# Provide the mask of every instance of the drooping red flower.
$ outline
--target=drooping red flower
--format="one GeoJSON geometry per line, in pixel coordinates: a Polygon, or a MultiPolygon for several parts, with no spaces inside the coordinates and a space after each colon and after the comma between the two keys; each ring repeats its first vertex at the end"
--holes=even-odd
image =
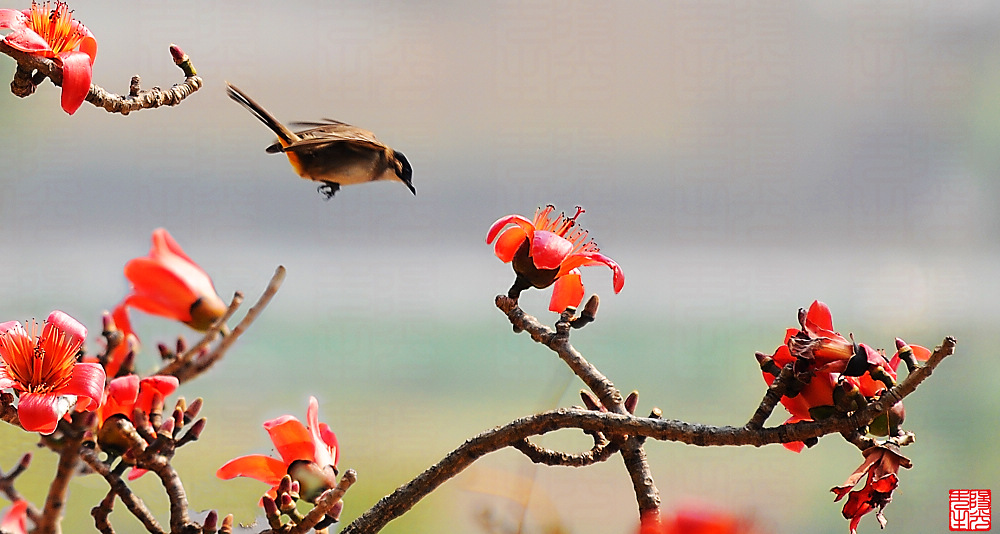
{"type": "Polygon", "coordinates": [[[613,270],[613,290],[618,294],[624,286],[624,274],[616,262],[600,253],[595,243],[587,238],[588,232],[577,227],[577,218],[585,211],[580,207],[571,218],[562,213],[553,217],[555,206],[549,205],[537,210],[533,221],[519,215],[510,215],[500,218],[490,227],[486,239],[487,245],[496,240],[494,248],[496,256],[506,263],[511,263],[516,274],[515,282],[509,293],[511,297],[516,297],[522,290],[532,287],[543,289],[555,284],[549,307],[551,311],[560,313],[568,307],[577,307],[582,302],[584,291],[578,267],[597,265],[605,265],[613,270]]]}
{"type": "Polygon", "coordinates": [[[0,521],[0,531],[10,534],[27,534],[27,514],[28,502],[24,500],[18,500],[13,503],[11,507],[0,521]]]}
{"type": "Polygon", "coordinates": [[[856,534],[861,517],[870,512],[877,509],[876,517],[883,529],[887,523],[881,511],[890,503],[892,491],[898,486],[898,472],[901,467],[910,468],[912,464],[909,459],[899,454],[897,446],[887,444],[871,447],[862,452],[866,459],[848,478],[843,485],[830,489],[837,495],[835,503],[850,493],[842,511],[845,518],[850,520],[850,533],[856,534]],[[851,491],[855,486],[867,473],[867,484],[861,489],[851,491]]]}
{"type": "Polygon", "coordinates": [[[0,323],[0,358],[3,364],[0,368],[0,389],[13,388],[19,397],[17,409],[19,421],[26,430],[48,434],[54,432],[59,420],[73,408],[83,411],[94,411],[100,406],[106,378],[105,371],[98,363],[77,363],[77,354],[87,335],[86,327],[62,311],[52,311],[38,334],[38,323],[33,320],[25,327],[16,321],[0,323]]]}
{"type": "Polygon", "coordinates": [[[831,312],[826,304],[820,301],[814,301],[808,311],[800,310],[800,330],[789,329],[786,335],[786,343],[793,357],[806,361],[812,372],[836,372],[851,376],[859,376],[867,371],[870,365],[878,365],[884,360],[880,354],[865,344],[857,344],[834,331],[831,312]]]}
{"type": "Polygon", "coordinates": [[[92,33],[80,22],[72,18],[72,13],[65,2],[57,1],[53,6],[47,1],[40,3],[33,1],[30,9],[22,11],[0,8],[0,28],[13,30],[1,40],[16,49],[31,54],[53,59],[62,67],[62,83],[61,106],[69,114],[76,113],[89,92],[92,78],[92,67],[97,51],[97,43],[92,33]]]}
{"type": "Polygon", "coordinates": [[[290,414],[263,423],[281,459],[258,454],[239,457],[231,460],[217,470],[217,477],[228,480],[238,476],[254,478],[272,486],[268,493],[274,498],[277,485],[286,474],[291,475],[292,480],[300,484],[302,498],[311,502],[325,491],[335,486],[339,453],[337,438],[328,425],[318,421],[318,400],[314,397],[310,397],[307,413],[307,427],[290,414]]]}
{"type": "Polygon", "coordinates": [[[673,513],[662,518],[648,515],[643,517],[640,525],[639,534],[752,534],[758,532],[753,522],[745,518],[701,504],[689,504],[681,507],[673,513]]]}
{"type": "Polygon", "coordinates": [[[126,263],[124,273],[132,285],[132,293],[123,300],[122,305],[136,308],[152,314],[180,321],[199,331],[206,330],[225,313],[227,307],[218,295],[210,278],[205,271],[186,255],[181,248],[165,229],[159,228],[152,233],[152,247],[148,256],[133,259],[126,263]]]}
{"type": "MultiPolygon", "coordinates": [[[[865,373],[872,364],[885,361],[881,355],[866,345],[856,344],[834,331],[832,315],[827,305],[820,301],[814,301],[807,310],[799,309],[800,328],[787,328],[784,343],[778,347],[771,358],[775,365],[780,368],[792,363],[796,378],[803,384],[798,394],[782,396],[781,403],[792,415],[784,424],[815,420],[834,414],[834,391],[838,384],[845,382],[856,388],[860,382],[856,375],[865,373]]],[[[797,441],[782,444],[786,448],[797,453],[804,449],[805,443],[797,441]]],[[[773,383],[775,376],[765,371],[763,376],[769,387],[773,383]]]]}

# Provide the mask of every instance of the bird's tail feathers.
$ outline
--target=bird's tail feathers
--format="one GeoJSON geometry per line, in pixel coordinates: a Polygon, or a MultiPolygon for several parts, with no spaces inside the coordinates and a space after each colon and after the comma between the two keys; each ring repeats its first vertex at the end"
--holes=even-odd
{"type": "Polygon", "coordinates": [[[282,124],[261,106],[239,89],[233,85],[227,82],[227,93],[230,98],[243,106],[275,133],[284,146],[299,140],[297,135],[282,124]]]}

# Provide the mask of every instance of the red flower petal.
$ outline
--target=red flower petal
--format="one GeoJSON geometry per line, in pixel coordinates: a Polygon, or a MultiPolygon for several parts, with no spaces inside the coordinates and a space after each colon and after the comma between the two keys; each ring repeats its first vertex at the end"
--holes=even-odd
{"type": "Polygon", "coordinates": [[[146,474],[149,470],[133,467],[127,476],[127,480],[131,481],[135,480],[146,474]]]}
{"type": "Polygon", "coordinates": [[[297,460],[315,461],[315,449],[310,432],[297,418],[287,415],[265,422],[263,426],[270,436],[271,440],[286,466],[297,460]]]}
{"type": "Polygon", "coordinates": [[[96,58],[97,50],[97,43],[95,37],[89,29],[77,20],[73,20],[71,23],[71,32],[81,32],[85,35],[77,46],[80,52],[82,52],[90,57],[90,63],[93,64],[96,58]]]}
{"type": "Polygon", "coordinates": [[[0,29],[6,28],[13,31],[1,39],[14,48],[24,52],[50,57],[52,50],[44,38],[30,28],[27,23],[28,19],[27,15],[21,11],[6,9],[0,9],[0,29]]]}
{"type": "Polygon", "coordinates": [[[806,320],[807,331],[810,325],[814,325],[819,328],[829,331],[833,331],[832,315],[827,305],[817,300],[812,303],[807,313],[806,320]]]}
{"type": "Polygon", "coordinates": [[[105,369],[98,363],[79,363],[74,366],[70,380],[67,386],[54,393],[61,395],[77,395],[77,409],[82,410],[96,410],[99,406],[103,396],[106,379],[105,369]]]}
{"type": "Polygon", "coordinates": [[[62,65],[63,77],[61,99],[61,105],[65,112],[71,115],[78,110],[89,93],[92,79],[92,57],[86,53],[79,51],[68,51],[59,53],[58,57],[62,65]]]}
{"type": "Polygon", "coordinates": [[[575,268],[585,266],[598,265],[602,264],[607,266],[613,270],[613,287],[616,294],[620,292],[624,286],[625,280],[623,272],[619,265],[612,259],[599,253],[592,253],[580,253],[569,256],[562,264],[560,268],[560,276],[575,268]]]}
{"type": "Polygon", "coordinates": [[[13,534],[27,534],[27,522],[26,524],[28,501],[18,499],[11,507],[0,522],[0,530],[13,534]]]}
{"type": "Polygon", "coordinates": [[[43,336],[47,337],[53,328],[60,330],[71,339],[75,343],[83,343],[87,335],[87,329],[77,320],[62,311],[56,310],[51,312],[46,321],[46,324],[43,330],[43,336]]]}
{"type": "Polygon", "coordinates": [[[103,424],[107,419],[113,415],[120,414],[130,417],[138,394],[139,382],[139,376],[130,374],[111,380],[106,389],[105,394],[98,412],[99,423],[103,424]]]}
{"type": "Polygon", "coordinates": [[[126,277],[133,284],[135,293],[124,300],[126,305],[138,308],[151,314],[162,316],[184,322],[191,320],[190,307],[199,298],[178,274],[164,266],[159,261],[146,257],[131,259],[125,266],[124,271],[126,277]]]}
{"type": "Polygon", "coordinates": [[[922,362],[926,362],[931,357],[932,353],[929,349],[919,345],[909,345],[913,352],[916,360],[922,362]]]}
{"type": "Polygon", "coordinates": [[[241,476],[256,479],[271,485],[277,485],[286,473],[287,467],[282,461],[268,456],[260,455],[248,455],[231,460],[218,469],[216,473],[218,478],[226,480],[241,476]]]}
{"type": "Polygon", "coordinates": [[[558,313],[562,313],[567,307],[578,307],[582,301],[585,293],[584,287],[582,283],[580,272],[575,269],[567,274],[556,279],[553,289],[552,295],[549,306],[549,310],[558,313]]]}
{"type": "Polygon", "coordinates": [[[500,235],[496,242],[494,249],[495,255],[505,263],[511,262],[517,251],[527,238],[527,235],[521,227],[516,226],[507,229],[500,235]]]}
{"type": "Polygon", "coordinates": [[[177,256],[191,264],[196,264],[190,257],[186,255],[181,247],[166,229],[162,228],[158,228],[153,231],[151,238],[152,242],[150,253],[150,257],[161,259],[166,256],[172,255],[177,256]]]}
{"type": "Polygon", "coordinates": [[[491,244],[501,230],[509,224],[515,224],[522,228],[530,240],[533,236],[535,228],[532,222],[524,217],[519,215],[508,215],[499,219],[492,224],[488,232],[486,239],[487,244],[491,244]]]}
{"type": "Polygon", "coordinates": [[[336,438],[327,426],[328,436],[324,436],[321,425],[318,419],[318,400],[311,396],[307,410],[307,418],[308,428],[314,448],[314,461],[321,466],[331,465],[336,466],[336,438]],[[333,435],[333,441],[332,446],[323,438],[328,438],[333,435]]]}
{"type": "Polygon", "coordinates": [[[552,232],[536,230],[531,240],[530,251],[530,255],[536,268],[541,269],[554,269],[559,268],[563,262],[569,255],[573,248],[572,242],[552,232]]]}
{"type": "Polygon", "coordinates": [[[175,376],[154,375],[142,379],[139,385],[139,389],[135,404],[135,407],[141,410],[148,415],[152,410],[154,398],[158,395],[162,398],[168,396],[176,390],[179,384],[178,380],[175,376]]]}
{"type": "Polygon", "coordinates": [[[23,428],[28,431],[49,434],[54,432],[60,419],[74,406],[69,397],[65,396],[49,394],[23,393],[19,399],[17,408],[18,418],[23,428]]]}

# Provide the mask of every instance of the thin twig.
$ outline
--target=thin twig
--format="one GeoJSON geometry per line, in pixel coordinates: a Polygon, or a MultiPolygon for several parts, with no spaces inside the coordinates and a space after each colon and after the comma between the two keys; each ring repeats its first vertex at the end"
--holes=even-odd
{"type": "MultiPolygon", "coordinates": [[[[15,479],[25,472],[32,458],[32,453],[25,453],[15,467],[9,472],[4,474],[0,471],[0,490],[12,503],[21,500],[25,500],[14,486],[15,479]]],[[[26,515],[33,522],[37,522],[40,515],[39,509],[29,502],[26,511],[26,515]]]]}
{"type": "MultiPolygon", "coordinates": [[[[533,339],[554,351],[591,390],[597,396],[608,411],[616,414],[629,415],[620,392],[609,379],[583,357],[569,342],[569,335],[571,327],[572,312],[564,312],[553,330],[542,324],[535,318],[523,312],[519,307],[516,300],[508,296],[498,295],[495,300],[496,306],[505,313],[515,330],[527,331],[533,339]]],[[[632,436],[621,438],[612,436],[611,440],[616,443],[622,455],[624,464],[632,480],[640,516],[659,515],[660,498],[644,451],[642,440],[632,436]]]]}
{"type": "Polygon", "coordinates": [[[165,532],[147,508],[141,498],[134,494],[121,478],[111,470],[109,466],[100,460],[93,449],[83,448],[80,452],[81,459],[96,472],[105,478],[112,490],[121,500],[126,507],[143,525],[147,532],[154,534],[165,534],[165,532]]]}
{"type": "Polygon", "coordinates": [[[236,292],[231,302],[223,316],[205,332],[201,339],[194,345],[182,353],[177,355],[173,360],[154,374],[163,375],[172,375],[185,366],[190,364],[194,357],[203,349],[216,339],[221,331],[225,328],[228,322],[242,304],[244,298],[241,292],[236,292]]]}
{"type": "Polygon", "coordinates": [[[603,439],[594,445],[591,450],[583,453],[572,454],[556,451],[539,446],[526,438],[513,443],[512,447],[526,455],[532,462],[551,466],[584,467],[605,461],[618,451],[618,446],[608,441],[603,439]]]}
{"type": "Polygon", "coordinates": [[[323,493],[316,501],[313,509],[289,531],[289,534],[304,534],[322,521],[326,515],[336,504],[342,500],[344,495],[347,491],[357,480],[357,474],[353,469],[349,469],[342,476],[336,487],[323,493]]]}
{"type": "Polygon", "coordinates": [[[248,310],[246,314],[229,335],[223,338],[213,351],[191,361],[189,365],[179,368],[172,374],[178,378],[179,382],[183,383],[192,379],[205,372],[224,356],[227,351],[247,329],[267,306],[280,287],[284,279],[286,271],[283,266],[278,266],[266,288],[256,303],[248,310]]]}
{"type": "Polygon", "coordinates": [[[791,365],[786,365],[768,388],[757,409],[745,426],[750,429],[757,429],[761,428],[771,414],[780,400],[785,394],[791,381],[794,380],[794,373],[791,365]]]}

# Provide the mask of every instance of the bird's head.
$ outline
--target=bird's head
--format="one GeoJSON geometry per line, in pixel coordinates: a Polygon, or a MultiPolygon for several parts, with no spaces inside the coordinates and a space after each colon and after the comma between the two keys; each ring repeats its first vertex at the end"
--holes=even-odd
{"type": "Polygon", "coordinates": [[[412,168],[405,155],[398,151],[394,151],[393,155],[395,162],[395,172],[398,177],[409,189],[414,195],[417,193],[412,183],[412,168]]]}

